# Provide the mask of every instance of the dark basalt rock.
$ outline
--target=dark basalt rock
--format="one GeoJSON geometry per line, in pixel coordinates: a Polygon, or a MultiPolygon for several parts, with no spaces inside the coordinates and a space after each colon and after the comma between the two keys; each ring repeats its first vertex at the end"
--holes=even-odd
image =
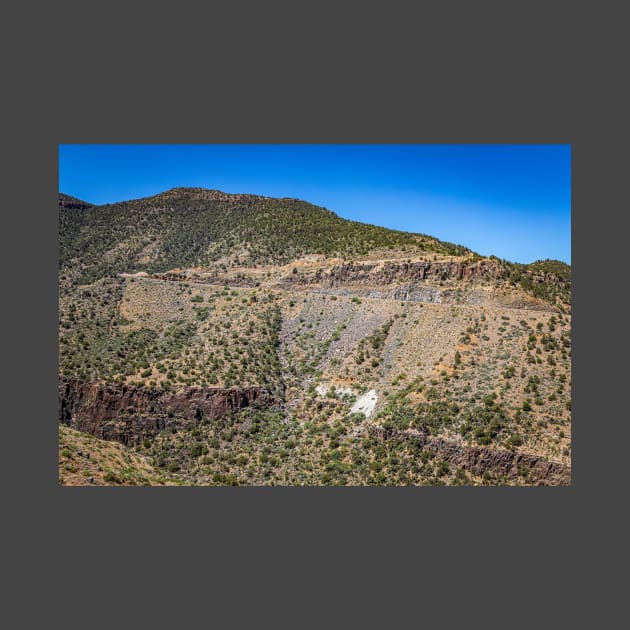
{"type": "Polygon", "coordinates": [[[252,406],[272,406],[280,403],[267,389],[261,387],[231,388],[187,388],[174,392],[148,389],[143,387],[87,382],[60,376],[59,385],[59,422],[103,439],[114,440],[127,444],[136,444],[166,429],[193,427],[206,419],[211,420],[221,417],[232,411],[252,406]]]}
{"type": "Polygon", "coordinates": [[[428,451],[448,463],[478,475],[482,475],[486,471],[503,477],[514,478],[519,475],[523,476],[531,483],[541,485],[571,485],[571,468],[565,464],[548,460],[542,457],[498,448],[465,445],[457,441],[434,437],[419,431],[388,429],[372,424],[368,429],[371,434],[381,440],[395,439],[413,443],[418,447],[428,451]]]}

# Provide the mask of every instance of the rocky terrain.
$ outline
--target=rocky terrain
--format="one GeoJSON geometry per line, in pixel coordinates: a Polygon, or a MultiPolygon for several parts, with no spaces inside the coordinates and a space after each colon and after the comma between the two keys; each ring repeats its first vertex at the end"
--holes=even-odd
{"type": "Polygon", "coordinates": [[[571,482],[571,268],[555,260],[519,265],[473,252],[426,235],[397,232],[341,219],[329,211],[294,199],[275,199],[194,189],[175,189],[151,198],[98,207],[60,194],[59,338],[60,342],[59,422],[66,427],[112,442],[174,482],[193,485],[537,485],[564,485],[571,482]]]}

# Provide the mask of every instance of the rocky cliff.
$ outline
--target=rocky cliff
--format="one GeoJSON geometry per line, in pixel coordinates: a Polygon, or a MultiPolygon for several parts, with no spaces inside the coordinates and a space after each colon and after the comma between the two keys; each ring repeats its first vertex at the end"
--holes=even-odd
{"type": "Polygon", "coordinates": [[[482,260],[477,262],[449,261],[382,262],[370,263],[352,263],[336,265],[327,270],[322,270],[306,274],[293,274],[284,280],[290,284],[320,284],[326,288],[356,284],[363,285],[374,285],[393,284],[399,282],[414,282],[431,280],[436,282],[454,280],[454,281],[495,280],[504,276],[504,267],[496,260],[482,260]]]}
{"type": "Polygon", "coordinates": [[[59,421],[78,430],[92,434],[100,438],[119,441],[125,444],[138,444],[146,437],[152,437],[164,429],[192,427],[205,419],[210,420],[220,417],[234,410],[252,406],[269,406],[280,403],[269,391],[261,387],[231,388],[186,388],[180,391],[170,392],[126,385],[110,385],[61,377],[59,383],[59,421]]]}
{"type": "Polygon", "coordinates": [[[280,279],[277,285],[288,290],[299,288],[316,289],[335,294],[418,302],[453,304],[491,304],[513,308],[524,308],[536,310],[553,311],[558,310],[547,302],[520,291],[516,291],[508,285],[506,268],[497,260],[485,259],[478,261],[432,261],[353,263],[336,265],[326,269],[302,273],[293,273],[280,279]]]}
{"type": "Polygon", "coordinates": [[[569,466],[537,456],[499,448],[469,446],[457,441],[435,437],[419,431],[389,429],[376,425],[368,425],[368,431],[380,440],[396,439],[405,442],[411,442],[450,464],[481,476],[486,471],[505,478],[523,477],[530,483],[541,485],[571,485],[571,470],[569,466]]]}

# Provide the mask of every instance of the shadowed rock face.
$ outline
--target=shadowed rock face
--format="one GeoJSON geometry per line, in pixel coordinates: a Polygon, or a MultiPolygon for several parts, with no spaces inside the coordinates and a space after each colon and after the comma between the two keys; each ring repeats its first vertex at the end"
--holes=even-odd
{"type": "Polygon", "coordinates": [[[152,437],[164,429],[193,427],[204,419],[216,419],[234,410],[252,406],[270,406],[280,403],[268,390],[259,387],[235,388],[189,388],[176,392],[166,392],[128,385],[108,385],[61,377],[59,383],[59,421],[74,428],[94,435],[103,439],[114,440],[127,444],[138,444],[146,437],[152,437]]]}
{"type": "Polygon", "coordinates": [[[571,467],[561,463],[550,461],[541,457],[497,448],[468,446],[454,440],[432,437],[422,432],[409,430],[405,431],[387,429],[377,426],[369,426],[369,432],[380,440],[395,439],[410,442],[451,464],[478,475],[482,475],[486,471],[506,477],[515,477],[519,474],[527,478],[530,483],[541,485],[571,485],[571,467]]]}

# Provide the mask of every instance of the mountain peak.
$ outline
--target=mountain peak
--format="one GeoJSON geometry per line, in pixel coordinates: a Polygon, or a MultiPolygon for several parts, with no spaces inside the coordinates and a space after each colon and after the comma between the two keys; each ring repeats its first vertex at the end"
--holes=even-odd
{"type": "Polygon", "coordinates": [[[245,193],[229,193],[216,189],[210,189],[199,187],[175,187],[151,197],[158,199],[186,199],[204,201],[219,201],[240,202],[248,200],[253,200],[276,199],[260,195],[245,193]]]}

